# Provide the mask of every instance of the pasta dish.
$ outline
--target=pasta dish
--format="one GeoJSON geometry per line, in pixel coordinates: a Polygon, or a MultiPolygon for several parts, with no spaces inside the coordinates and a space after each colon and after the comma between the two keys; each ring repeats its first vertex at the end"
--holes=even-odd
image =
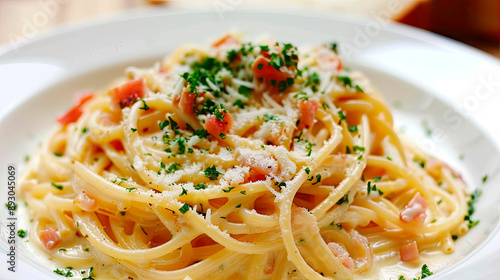
{"type": "Polygon", "coordinates": [[[115,81],[102,91],[81,94],[76,103],[57,119],[59,124],[37,153],[31,157],[21,181],[21,191],[32,217],[27,233],[31,244],[53,262],[55,274],[86,279],[382,279],[382,268],[396,265],[407,269],[394,274],[400,279],[429,276],[433,267],[425,263],[425,255],[453,253],[455,241],[477,223],[470,218],[473,199],[460,176],[447,164],[422,152],[410,143],[403,141],[393,129],[393,117],[381,96],[360,73],[344,68],[335,43],[300,49],[293,45],[265,39],[248,42],[239,34],[228,34],[207,47],[183,46],[151,68],[127,68],[125,77],[115,81]]]}

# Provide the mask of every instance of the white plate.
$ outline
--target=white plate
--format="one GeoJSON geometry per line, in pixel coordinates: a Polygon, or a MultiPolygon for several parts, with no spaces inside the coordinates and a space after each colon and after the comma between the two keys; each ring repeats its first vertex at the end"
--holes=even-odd
{"type": "MultiPolygon", "coordinates": [[[[206,43],[235,27],[255,35],[265,32],[279,40],[311,45],[334,41],[339,42],[347,66],[362,70],[380,90],[389,103],[398,105],[393,109],[397,124],[407,130],[405,134],[446,159],[463,172],[471,188],[481,187],[483,194],[476,206],[475,219],[481,219],[480,223],[464,237],[457,240],[457,251],[436,269],[439,273],[430,279],[482,279],[496,275],[500,270],[496,264],[500,257],[500,237],[496,234],[499,223],[500,207],[499,168],[500,116],[500,64],[498,60],[466,46],[416,29],[386,22],[380,18],[355,18],[302,11],[298,14],[274,13],[234,9],[230,11],[141,10],[96,23],[70,26],[42,36],[14,49],[8,45],[0,49],[1,104],[0,137],[0,179],[2,203],[6,200],[6,170],[10,163],[22,168],[23,158],[35,149],[37,144],[55,123],[54,118],[72,103],[75,94],[89,88],[98,89],[123,73],[123,69],[129,65],[146,66],[184,43],[206,43]],[[425,119],[433,132],[431,136],[426,136],[420,123],[425,119]],[[489,178],[484,185],[481,179],[486,173],[489,178]]],[[[47,279],[57,277],[51,270],[33,261],[22,242],[18,239],[17,273],[12,273],[2,266],[1,279],[47,279]]],[[[1,211],[2,234],[0,244],[2,258],[6,259],[8,232],[5,227],[7,217],[6,208],[1,211]]],[[[26,225],[19,221],[21,228],[26,225]]]]}

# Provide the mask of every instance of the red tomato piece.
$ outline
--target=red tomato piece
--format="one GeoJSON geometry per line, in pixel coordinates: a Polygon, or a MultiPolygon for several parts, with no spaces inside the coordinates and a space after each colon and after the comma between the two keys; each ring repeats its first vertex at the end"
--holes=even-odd
{"type": "Polygon", "coordinates": [[[252,67],[252,71],[256,79],[261,78],[265,79],[274,80],[278,82],[282,81],[286,81],[287,78],[293,78],[293,72],[285,72],[275,69],[273,66],[269,65],[270,59],[261,56],[261,57],[257,58],[252,67]]]}
{"type": "Polygon", "coordinates": [[[94,93],[90,92],[80,96],[76,103],[62,115],[61,116],[57,118],[57,120],[60,124],[65,125],[76,122],[80,117],[83,113],[83,105],[93,98],[94,97],[94,93]]]}
{"type": "Polygon", "coordinates": [[[221,111],[223,116],[223,120],[222,121],[220,120],[214,115],[207,119],[204,126],[208,133],[217,138],[217,139],[221,139],[220,134],[225,134],[229,133],[234,121],[230,113],[228,112],[223,112],[221,111]]]}
{"type": "Polygon", "coordinates": [[[111,95],[113,103],[120,106],[120,108],[124,108],[129,106],[135,103],[139,99],[143,98],[145,93],[144,94],[144,90],[143,79],[136,80],[130,81],[120,86],[114,88],[110,90],[111,95]]]}

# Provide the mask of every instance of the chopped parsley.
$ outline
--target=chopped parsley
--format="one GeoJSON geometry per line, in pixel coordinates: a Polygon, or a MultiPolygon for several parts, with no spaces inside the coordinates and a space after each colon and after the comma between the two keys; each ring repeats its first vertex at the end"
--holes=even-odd
{"type": "Polygon", "coordinates": [[[246,191],[241,191],[239,192],[243,195],[246,195],[246,191]]]}
{"type": "Polygon", "coordinates": [[[338,54],[338,44],[334,42],[330,44],[330,47],[332,51],[336,54],[338,54]]]}
{"type": "Polygon", "coordinates": [[[83,278],[81,279],[83,280],[95,280],[93,277],[93,273],[94,267],[91,267],[89,270],[88,275],[90,276],[83,278]]]}
{"type": "MultiPolygon", "coordinates": [[[[300,92],[292,96],[295,98],[298,98],[300,100],[308,101],[309,97],[307,93],[305,92],[300,92]]],[[[325,102],[324,104],[326,104],[325,102]]]]}
{"type": "Polygon", "coordinates": [[[349,87],[351,88],[353,87],[351,78],[348,76],[337,76],[337,81],[341,82],[345,87],[349,87]]]}
{"type": "Polygon", "coordinates": [[[236,187],[229,186],[228,189],[223,189],[222,188],[223,192],[227,193],[231,191],[231,190],[235,188],[236,187]]]}
{"type": "Polygon", "coordinates": [[[227,58],[230,62],[235,61],[233,60],[237,57],[238,53],[237,51],[233,49],[233,50],[228,51],[227,56],[227,58]]]}
{"type": "Polygon", "coordinates": [[[338,115],[341,121],[342,120],[346,120],[346,117],[342,111],[338,111],[338,115]]]}
{"type": "Polygon", "coordinates": [[[349,126],[348,130],[351,132],[355,132],[359,129],[358,128],[355,124],[354,126],[349,126]]]}
{"type": "Polygon", "coordinates": [[[61,185],[59,185],[53,182],[51,182],[51,185],[59,190],[63,190],[63,186],[61,185]]]}
{"type": "Polygon", "coordinates": [[[305,171],[308,175],[310,173],[310,169],[308,166],[305,170],[305,171]]]}
{"type": "Polygon", "coordinates": [[[169,174],[174,173],[176,171],[180,170],[180,164],[176,163],[172,163],[168,168],[167,170],[166,168],[166,173],[169,174]]]}
{"type": "Polygon", "coordinates": [[[264,114],[264,121],[267,122],[273,120],[273,121],[277,121],[278,119],[279,118],[275,115],[264,114]]]}
{"type": "Polygon", "coordinates": [[[145,110],[149,110],[150,109],[147,105],[145,101],[142,99],[139,100],[143,103],[143,107],[139,107],[139,109],[145,110]]]}
{"type": "Polygon", "coordinates": [[[426,264],[424,264],[421,269],[421,278],[423,279],[432,275],[434,273],[432,272],[431,272],[426,264]]]}
{"type": "Polygon", "coordinates": [[[133,132],[136,132],[138,130],[135,128],[131,128],[132,133],[133,132]]]}
{"type": "Polygon", "coordinates": [[[361,147],[361,146],[354,145],[353,147],[353,151],[355,152],[359,151],[360,152],[365,152],[365,147],[361,147]]]}
{"type": "Polygon", "coordinates": [[[59,275],[61,275],[65,277],[73,277],[74,275],[72,271],[74,269],[71,267],[66,267],[67,268],[63,269],[62,270],[57,268],[57,269],[53,271],[55,273],[59,275]]]}
{"type": "Polygon", "coordinates": [[[60,152],[54,152],[54,155],[58,157],[62,157],[60,156],[64,155],[60,152]]]}
{"type": "Polygon", "coordinates": [[[425,168],[425,162],[426,164],[425,160],[421,159],[415,157],[414,159],[413,157],[413,162],[415,162],[419,164],[422,168],[425,168]]]}
{"type": "Polygon", "coordinates": [[[269,52],[269,46],[265,45],[264,46],[260,46],[260,50],[262,51],[269,52]]]}
{"type": "Polygon", "coordinates": [[[423,120],[422,123],[421,123],[424,130],[427,135],[430,136],[432,135],[432,128],[431,130],[428,124],[427,120],[423,120]]]}
{"type": "Polygon", "coordinates": [[[341,204],[345,203],[348,204],[349,202],[348,194],[344,195],[341,199],[338,200],[336,204],[341,204]]]}
{"type": "Polygon", "coordinates": [[[322,178],[321,174],[317,174],[315,178],[316,178],[316,182],[311,185],[313,185],[317,184],[321,182],[321,178],[322,178]]]}
{"type": "Polygon", "coordinates": [[[378,190],[375,184],[371,185],[371,181],[368,181],[367,188],[367,193],[369,196],[372,191],[374,192],[378,192],[380,194],[378,195],[383,195],[383,192],[380,190],[378,190]]]}
{"type": "Polygon", "coordinates": [[[318,87],[320,83],[320,79],[318,74],[315,72],[314,72],[308,76],[306,81],[305,86],[311,86],[311,88],[313,92],[317,92],[318,91],[318,87]]]}
{"type": "Polygon", "coordinates": [[[470,199],[467,203],[468,207],[468,211],[467,215],[464,216],[464,221],[467,221],[468,223],[468,228],[470,229],[475,226],[479,223],[479,220],[475,221],[474,222],[471,218],[472,215],[475,211],[474,204],[482,193],[482,191],[480,190],[476,190],[471,194],[470,199]]]}
{"type": "Polygon", "coordinates": [[[162,130],[170,124],[168,120],[164,120],[166,121],[161,121],[158,123],[160,130],[162,130]]]}
{"type": "Polygon", "coordinates": [[[84,127],[82,130],[82,134],[84,134],[88,131],[87,127],[84,127]]]}
{"type": "Polygon", "coordinates": [[[238,108],[243,109],[245,105],[242,101],[241,99],[237,99],[233,104],[233,106],[240,107],[238,108]]]}
{"type": "Polygon", "coordinates": [[[169,116],[168,118],[170,122],[170,126],[172,130],[176,133],[179,133],[177,122],[176,122],[169,116]]]}
{"type": "Polygon", "coordinates": [[[280,69],[284,64],[284,62],[281,56],[275,53],[271,53],[270,56],[270,60],[269,65],[276,69],[276,70],[280,70],[280,69]]]}
{"type": "Polygon", "coordinates": [[[187,195],[188,194],[187,190],[183,187],[182,186],[182,191],[179,196],[187,195]]]}
{"type": "Polygon", "coordinates": [[[22,238],[26,237],[27,235],[27,231],[26,231],[22,229],[20,229],[19,231],[18,229],[18,233],[17,231],[19,237],[22,238]]]}
{"type": "Polygon", "coordinates": [[[311,141],[305,140],[307,144],[306,145],[305,147],[307,151],[308,151],[307,156],[311,156],[312,152],[312,147],[315,146],[316,146],[316,144],[309,142],[311,141]]]}
{"type": "Polygon", "coordinates": [[[138,190],[137,189],[136,187],[129,187],[131,188],[126,188],[126,191],[131,192],[134,190],[138,190]]]}
{"type": "Polygon", "coordinates": [[[487,181],[488,177],[488,175],[486,175],[482,178],[482,182],[485,183],[487,181]]]}
{"type": "Polygon", "coordinates": [[[205,129],[201,128],[202,129],[196,129],[198,130],[194,131],[194,135],[198,136],[200,138],[206,138],[210,135],[209,134],[205,129]]]}
{"type": "Polygon", "coordinates": [[[250,98],[251,97],[251,93],[252,89],[243,85],[240,85],[238,88],[238,93],[246,97],[246,98],[250,98]]]}
{"type": "Polygon", "coordinates": [[[222,175],[222,173],[218,172],[215,166],[216,165],[213,165],[204,170],[205,176],[211,180],[217,180],[219,175],[222,175]]]}
{"type": "Polygon", "coordinates": [[[13,211],[17,210],[17,204],[15,204],[15,203],[11,205],[11,203],[6,203],[5,206],[6,206],[8,210],[12,210],[13,211]]]}
{"type": "Polygon", "coordinates": [[[190,205],[186,203],[184,203],[184,204],[180,209],[179,207],[179,211],[183,214],[185,214],[189,209],[190,211],[190,205]]]}
{"type": "Polygon", "coordinates": [[[197,190],[204,189],[206,189],[206,187],[207,187],[205,183],[200,183],[195,185],[194,184],[194,188],[197,190]]]}

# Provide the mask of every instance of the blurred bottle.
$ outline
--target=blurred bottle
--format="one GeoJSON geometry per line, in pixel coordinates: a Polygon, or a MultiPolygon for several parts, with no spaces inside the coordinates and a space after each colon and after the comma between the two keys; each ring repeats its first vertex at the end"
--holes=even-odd
{"type": "Polygon", "coordinates": [[[397,19],[398,21],[432,31],[436,33],[462,41],[473,40],[496,42],[500,42],[500,0],[422,0],[415,4],[414,8],[404,15],[397,19]]]}

